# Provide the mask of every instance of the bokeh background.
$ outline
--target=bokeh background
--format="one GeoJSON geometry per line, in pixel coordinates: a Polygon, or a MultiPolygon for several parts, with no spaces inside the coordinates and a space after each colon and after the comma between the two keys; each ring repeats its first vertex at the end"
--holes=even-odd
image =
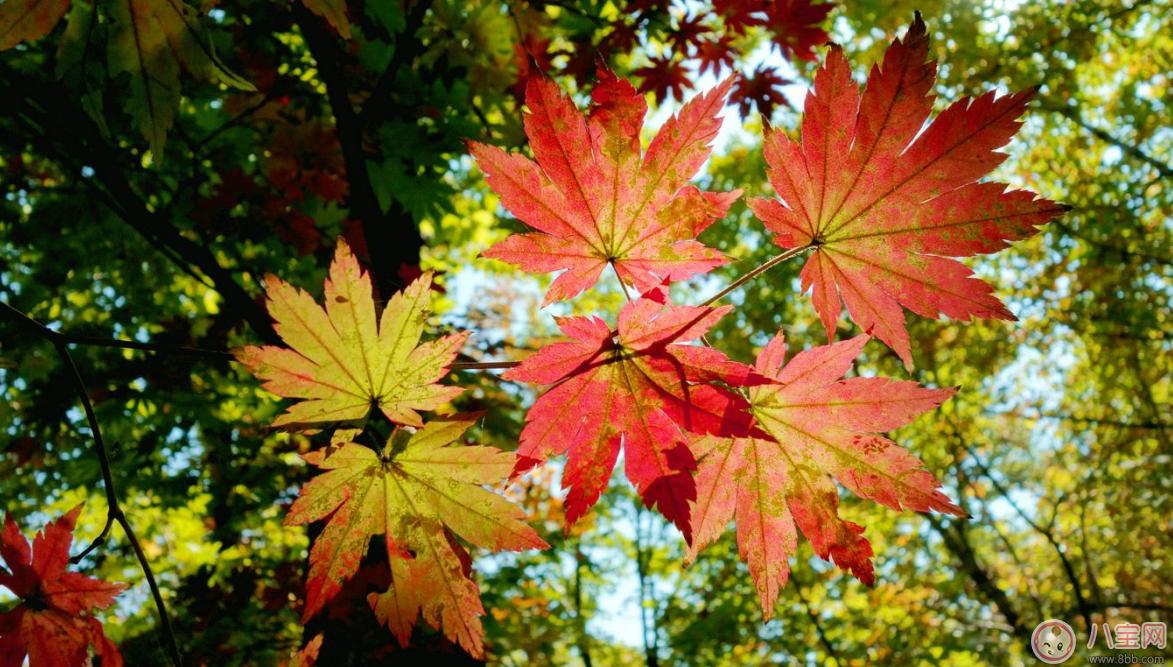
{"type": "MultiPolygon", "coordinates": [[[[925,17],[940,66],[937,110],[969,94],[1041,88],[997,178],[1074,207],[1035,237],[971,264],[1020,318],[1017,322],[910,321],[919,382],[962,388],[953,400],[892,436],[923,458],[970,518],[899,514],[843,494],[844,517],[864,525],[876,551],[877,585],[869,589],[801,546],[771,623],[765,623],[731,532],[686,569],[680,533],[642,506],[620,475],[588,518],[564,535],[557,463],[510,488],[553,548],[546,552],[478,558],[490,663],[507,665],[1030,664],[1029,633],[1045,618],[1066,619],[1083,643],[1090,624],[1173,620],[1170,387],[1173,277],[1173,126],[1170,122],[1173,7],[1162,1],[843,0],[819,23],[847,53],[859,81],[918,9],[925,17]]],[[[349,2],[349,39],[299,4],[253,1],[193,4],[223,64],[256,87],[251,93],[185,72],[165,149],[151,151],[135,119],[133,84],[107,53],[106,40],[120,29],[108,3],[74,0],[70,15],[47,38],[0,53],[0,189],[0,298],[38,320],[70,333],[220,351],[267,336],[259,280],[270,271],[317,294],[337,235],[361,248],[385,294],[422,268],[441,272],[435,329],[471,329],[469,360],[518,359],[556,335],[552,315],[616,311],[624,296],[608,283],[568,305],[540,309],[544,282],[477,255],[519,226],[501,207],[462,148],[468,137],[524,151],[518,79],[541,68],[584,101],[597,57],[639,82],[677,72],[700,91],[731,71],[777,77],[729,108],[715,152],[699,179],[706,188],[767,194],[760,144],[763,122],[794,132],[816,65],[774,45],[780,27],[754,26],[735,36],[709,3],[572,0],[553,2],[349,2]],[[735,43],[730,62],[698,74],[695,53],[680,37],[692,21],[735,43]]],[[[193,665],[282,665],[304,639],[298,620],[308,538],[304,529],[281,526],[282,511],[309,473],[297,455],[316,443],[266,428],[281,405],[223,356],[177,351],[144,352],[78,345],[73,349],[108,442],[123,501],[161,581],[185,655],[193,665]]],[[[85,500],[80,542],[97,534],[106,515],[98,466],[77,396],[51,344],[6,321],[0,331],[0,493],[5,510],[33,526],[85,500]]],[[[794,346],[821,344],[824,336],[792,263],[777,268],[730,296],[737,308],[710,338],[717,347],[745,361],[780,327],[794,346]]],[[[125,540],[117,533],[83,565],[134,587],[103,619],[132,664],[162,664],[153,606],[125,540]]],[[[760,224],[740,204],[701,238],[736,259],[710,276],[675,287],[678,302],[698,302],[773,253],[760,224]]],[[[459,407],[489,410],[474,438],[512,450],[533,391],[482,371],[453,378],[469,388],[459,407]]],[[[458,658],[434,631],[419,629],[408,654],[358,606],[332,612],[348,626],[346,660],[405,660],[438,653],[458,658]]],[[[863,374],[907,375],[892,354],[873,342],[858,367],[863,374]]],[[[679,94],[655,94],[645,140],[679,104],[679,94]]]]}

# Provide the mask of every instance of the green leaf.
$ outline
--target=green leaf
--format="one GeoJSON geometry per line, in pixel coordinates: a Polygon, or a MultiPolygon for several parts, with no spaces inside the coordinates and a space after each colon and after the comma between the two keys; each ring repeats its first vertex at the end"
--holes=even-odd
{"type": "Polygon", "coordinates": [[[129,107],[135,125],[148,141],[155,161],[161,160],[167,133],[171,128],[180,96],[179,70],[181,65],[193,75],[208,81],[248,91],[256,90],[251,84],[229,70],[219,62],[209,41],[201,36],[194,9],[178,0],[116,0],[111,9],[114,24],[108,51],[109,65],[113,73],[125,72],[130,74],[131,99],[129,107]]]}

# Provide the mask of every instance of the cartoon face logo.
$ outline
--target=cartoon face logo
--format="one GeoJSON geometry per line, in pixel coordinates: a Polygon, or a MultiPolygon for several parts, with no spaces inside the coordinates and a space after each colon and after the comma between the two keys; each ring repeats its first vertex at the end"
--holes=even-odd
{"type": "Polygon", "coordinates": [[[1075,652],[1075,635],[1071,626],[1062,620],[1050,619],[1038,625],[1032,634],[1031,644],[1034,655],[1040,660],[1048,664],[1057,664],[1067,661],[1075,652]]]}

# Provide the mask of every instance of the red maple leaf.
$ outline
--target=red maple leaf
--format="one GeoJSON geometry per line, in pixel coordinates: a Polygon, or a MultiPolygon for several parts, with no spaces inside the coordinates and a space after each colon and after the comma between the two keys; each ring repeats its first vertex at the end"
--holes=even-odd
{"type": "Polygon", "coordinates": [[[776,69],[761,64],[750,76],[743,76],[739,78],[731,94],[731,101],[738,104],[740,113],[744,117],[749,115],[751,107],[755,106],[762,115],[769,119],[777,105],[790,106],[780,88],[792,82],[779,76],[776,69]]]}
{"type": "Polygon", "coordinates": [[[624,8],[625,12],[632,14],[661,14],[667,12],[672,0],[630,0],[624,8]]]}
{"type": "Polygon", "coordinates": [[[543,75],[552,68],[552,55],[550,51],[551,40],[543,37],[540,33],[530,32],[525,34],[524,38],[514,45],[514,61],[518,74],[515,82],[510,89],[520,100],[524,94],[526,83],[531,77],[543,75]]]}
{"type": "Polygon", "coordinates": [[[686,55],[703,41],[701,37],[712,32],[710,27],[704,24],[701,15],[694,15],[680,18],[668,36],[668,40],[674,50],[686,55]]]}
{"type": "Polygon", "coordinates": [[[289,201],[300,201],[308,193],[316,195],[324,200],[340,203],[346,199],[348,190],[343,159],[334,129],[317,120],[308,122],[279,124],[273,136],[264,165],[265,174],[270,184],[277,189],[285,192],[289,201]]]}
{"type": "MultiPolygon", "coordinates": [[[[580,86],[587,83],[594,72],[600,56],[599,50],[594,47],[590,39],[571,40],[569,48],[553,52],[551,56],[567,56],[561,70],[566,74],[572,76],[580,86]]],[[[608,47],[621,52],[627,50],[611,43],[612,38],[619,39],[619,26],[607,37],[608,47]]],[[[629,33],[634,41],[635,35],[634,29],[629,33]]]]}
{"type": "Polygon", "coordinates": [[[0,540],[0,554],[7,568],[0,568],[0,586],[8,589],[21,600],[12,610],[0,613],[0,667],[21,667],[27,655],[30,666],[77,667],[89,664],[88,653],[90,648],[101,658],[103,667],[119,667],[124,663],[116,646],[106,638],[101,624],[92,614],[113,604],[115,597],[127,588],[125,584],[107,582],[67,571],[75,521],[83,508],[79,505],[36,535],[31,546],[12,517],[8,514],[0,540]]]}
{"type": "Polygon", "coordinates": [[[997,98],[993,92],[954,103],[921,132],[931,109],[935,63],[926,62],[928,43],[924,24],[918,15],[904,39],[893,42],[881,66],[873,69],[861,98],[842,51],[833,47],[806,99],[801,144],[776,131],[767,133],[764,149],[770,181],[783,200],[753,199],[749,206],[775,235],[774,242],[784,248],[815,247],[801,274],[803,289],[813,289],[813,301],[828,334],[832,339],[843,301],[852,320],[893,348],[911,369],[911,350],[901,305],[926,317],[1015,319],[986,284],[954,258],[996,251],[1032,234],[1066,207],[999,183],[974,183],[1007,157],[996,150],[1011,138],[1033,90],[997,98]]]}
{"type": "Polygon", "coordinates": [[[639,135],[647,109],[645,100],[627,81],[617,79],[609,70],[600,70],[589,115],[583,116],[553,82],[539,78],[528,83],[525,127],[536,161],[473,141],[468,147],[504,206],[536,232],[512,235],[484,253],[536,273],[566,270],[550,285],[545,302],[571,298],[594,284],[609,263],[623,281],[643,292],[667,280],[682,280],[726,263],[724,255],[694,240],[697,235],[724,214],[741,191],[726,193],[704,192],[686,184],[708,156],[721,123],[717,116],[732,80],[688,102],[677,116],[669,120],[642,156],[639,135]]]}
{"type": "Polygon", "coordinates": [[[731,68],[735,62],[736,51],[731,37],[727,35],[722,35],[716,39],[702,40],[698,43],[695,57],[699,63],[697,70],[697,75],[703,75],[707,72],[711,72],[714,76],[718,74],[725,68],[731,68]]]}
{"type": "Polygon", "coordinates": [[[669,99],[684,100],[684,91],[692,89],[692,84],[682,60],[675,60],[669,55],[650,57],[650,64],[636,69],[632,74],[638,77],[642,77],[643,81],[639,88],[639,92],[652,93],[659,103],[669,99]]]}
{"type": "Polygon", "coordinates": [[[725,23],[727,31],[739,35],[744,34],[747,28],[764,24],[763,14],[767,0],[713,0],[713,8],[715,12],[721,15],[725,23]]]}
{"type": "Polygon", "coordinates": [[[317,662],[324,638],[324,633],[318,633],[303,647],[295,653],[291,661],[291,667],[313,667],[317,662]]]}
{"type": "Polygon", "coordinates": [[[600,51],[608,53],[627,53],[634,47],[639,40],[639,29],[634,25],[622,20],[618,20],[612,24],[612,29],[600,44],[600,51]]]}
{"type": "Polygon", "coordinates": [[[773,34],[772,41],[787,59],[815,60],[816,55],[814,49],[829,42],[829,34],[819,27],[835,4],[803,0],[774,0],[765,4],[766,26],[773,34]]]}
{"type": "Polygon", "coordinates": [[[915,456],[881,435],[938,406],[955,392],[951,389],[927,389],[914,382],[875,377],[842,379],[869,338],[865,335],[804,351],[783,367],[786,349],[781,332],[760,352],[754,369],[777,383],[749,389],[752,416],[763,437],[726,438],[706,436],[693,443],[700,462],[697,477],[697,497],[692,512],[694,539],[688,558],[721,535],[730,519],[736,517],[739,550],[754,579],[765,615],[769,619],[778,592],[789,576],[788,559],[797,548],[796,524],[821,558],[830,559],[869,585],[873,583],[872,551],[860,525],[843,520],[837,515],[838,497],[832,476],[858,495],[893,508],[963,514],[938,488],[940,484],[915,456]]]}
{"type": "Polygon", "coordinates": [[[702,337],[731,307],[680,307],[668,305],[665,289],[656,289],[622,308],[615,333],[598,317],[561,317],[557,323],[569,340],[546,346],[504,375],[507,379],[554,386],[537,400],[529,411],[521,436],[515,475],[559,454],[568,453],[562,485],[569,490],[566,502],[568,527],[593,505],[607,484],[622,442],[628,475],[648,507],[654,506],[690,538],[689,503],[695,498],[694,461],[685,432],[736,436],[746,402],[737,394],[712,382],[719,381],[732,386],[746,386],[766,381],[745,365],[734,362],[712,348],[681,344],[702,337]]]}

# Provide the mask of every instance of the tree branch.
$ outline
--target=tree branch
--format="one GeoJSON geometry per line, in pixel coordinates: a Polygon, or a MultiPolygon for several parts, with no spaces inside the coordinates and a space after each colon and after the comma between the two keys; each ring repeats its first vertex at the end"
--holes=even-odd
{"type": "Polygon", "coordinates": [[[389,111],[391,99],[390,94],[399,70],[412,62],[419,53],[422,45],[415,35],[422,25],[431,0],[416,0],[405,18],[404,30],[397,38],[394,52],[372,91],[366,100],[358,117],[359,124],[363,127],[369,126],[372,122],[389,111]]]}
{"type": "Polygon", "coordinates": [[[163,216],[149,208],[130,183],[116,157],[118,152],[106,143],[93,120],[72,102],[74,96],[57,84],[44,82],[19,73],[0,62],[0,84],[9,89],[23,91],[10,99],[12,115],[33,121],[36,126],[28,128],[39,133],[46,146],[53,148],[58,161],[75,174],[85,167],[93,169],[95,179],[102,185],[100,191],[113,211],[143,237],[185,268],[184,263],[207,276],[230,308],[267,342],[276,342],[277,337],[265,312],[218,261],[207,245],[186,237],[163,216]],[[42,131],[51,127],[51,134],[42,131]]]}
{"type": "Polygon", "coordinates": [[[1090,628],[1093,623],[1090,606],[1084,595],[1082,585],[1071,562],[1050,528],[1042,526],[1028,516],[1013,499],[1008,490],[996,478],[989,469],[980,459],[969,445],[959,440],[958,441],[982,474],[1022,520],[1047,540],[1059,558],[1065,574],[1072,587],[1073,593],[1076,600],[1076,605],[1084,619],[1086,626],[1090,628]]]}
{"type": "Polygon", "coordinates": [[[1006,594],[994,581],[977,560],[976,555],[965,536],[963,527],[958,523],[956,531],[950,531],[948,526],[938,517],[928,513],[922,514],[941,537],[947,549],[956,556],[960,562],[962,570],[968,575],[987,599],[992,602],[1006,620],[1014,635],[1029,647],[1031,632],[1023,623],[1018,613],[1006,594]]]}
{"type": "MultiPolygon", "coordinates": [[[[45,328],[68,343],[91,346],[106,347],[183,355],[196,355],[230,359],[235,357],[230,351],[116,339],[112,339],[64,333],[45,328]]],[[[814,246],[806,246],[786,251],[770,259],[739,277],[716,294],[703,301],[699,307],[706,307],[726,296],[742,285],[775,266],[808,250],[814,246]]],[[[452,371],[502,370],[513,368],[520,365],[519,361],[473,361],[469,362],[454,362],[448,368],[452,371]]],[[[616,335],[616,330],[611,330],[611,336],[616,335]]]]}
{"type": "Polygon", "coordinates": [[[380,296],[387,298],[400,285],[399,270],[401,266],[418,264],[422,239],[412,217],[398,202],[392,201],[386,214],[381,209],[371,181],[364,149],[363,124],[351,103],[343,69],[344,53],[339,47],[332,32],[324,25],[323,20],[310,12],[300,3],[293,3],[292,8],[294,17],[317,64],[334,118],[347,176],[351,217],[360,222],[370,257],[370,268],[380,296]]]}
{"type": "Polygon", "coordinates": [[[104,347],[183,355],[205,356],[232,359],[233,355],[230,351],[171,345],[157,343],[133,341],[120,339],[110,339],[57,332],[67,342],[73,344],[98,347],[104,347]]]}
{"type": "Polygon", "coordinates": [[[72,376],[78,396],[89,424],[99,462],[107,505],[107,522],[101,533],[92,544],[70,561],[76,563],[105,540],[112,523],[117,522],[122,528],[135,554],[150,589],[158,613],[166,647],[175,667],[181,667],[182,661],[167,609],[150,565],[125,513],[119,503],[109,457],[94,410],[83,379],[68,349],[68,341],[64,336],[34,320],[5,302],[0,302],[0,313],[5,319],[25,327],[39,336],[53,343],[60,357],[72,376]]]}
{"type": "Polygon", "coordinates": [[[986,415],[995,417],[1004,416],[1024,420],[1034,421],[1049,420],[1128,428],[1163,431],[1171,428],[1170,424],[1159,422],[1131,422],[1119,420],[1104,419],[1064,414],[1045,413],[1025,414],[1017,410],[1008,410],[1004,411],[988,409],[981,412],[986,415]]]}
{"type": "Polygon", "coordinates": [[[775,256],[748,272],[743,274],[717,293],[707,299],[698,306],[702,307],[709,306],[728,295],[739,287],[779,264],[803,253],[815,247],[814,245],[807,245],[787,250],[775,256]]]}
{"type": "Polygon", "coordinates": [[[795,593],[804,607],[815,628],[817,636],[827,653],[828,658],[832,659],[837,667],[843,664],[842,660],[825,631],[816,613],[802,592],[802,582],[797,578],[792,570],[790,574],[790,579],[794,586],[795,593]]]}
{"type": "Polygon", "coordinates": [[[1060,106],[1047,106],[1043,109],[1058,114],[1099,139],[1118,148],[1126,154],[1153,167],[1165,180],[1173,176],[1173,168],[1146,153],[1137,146],[1127,143],[1104,130],[1094,126],[1087,122],[1081,117],[1076,108],[1060,106]]]}

